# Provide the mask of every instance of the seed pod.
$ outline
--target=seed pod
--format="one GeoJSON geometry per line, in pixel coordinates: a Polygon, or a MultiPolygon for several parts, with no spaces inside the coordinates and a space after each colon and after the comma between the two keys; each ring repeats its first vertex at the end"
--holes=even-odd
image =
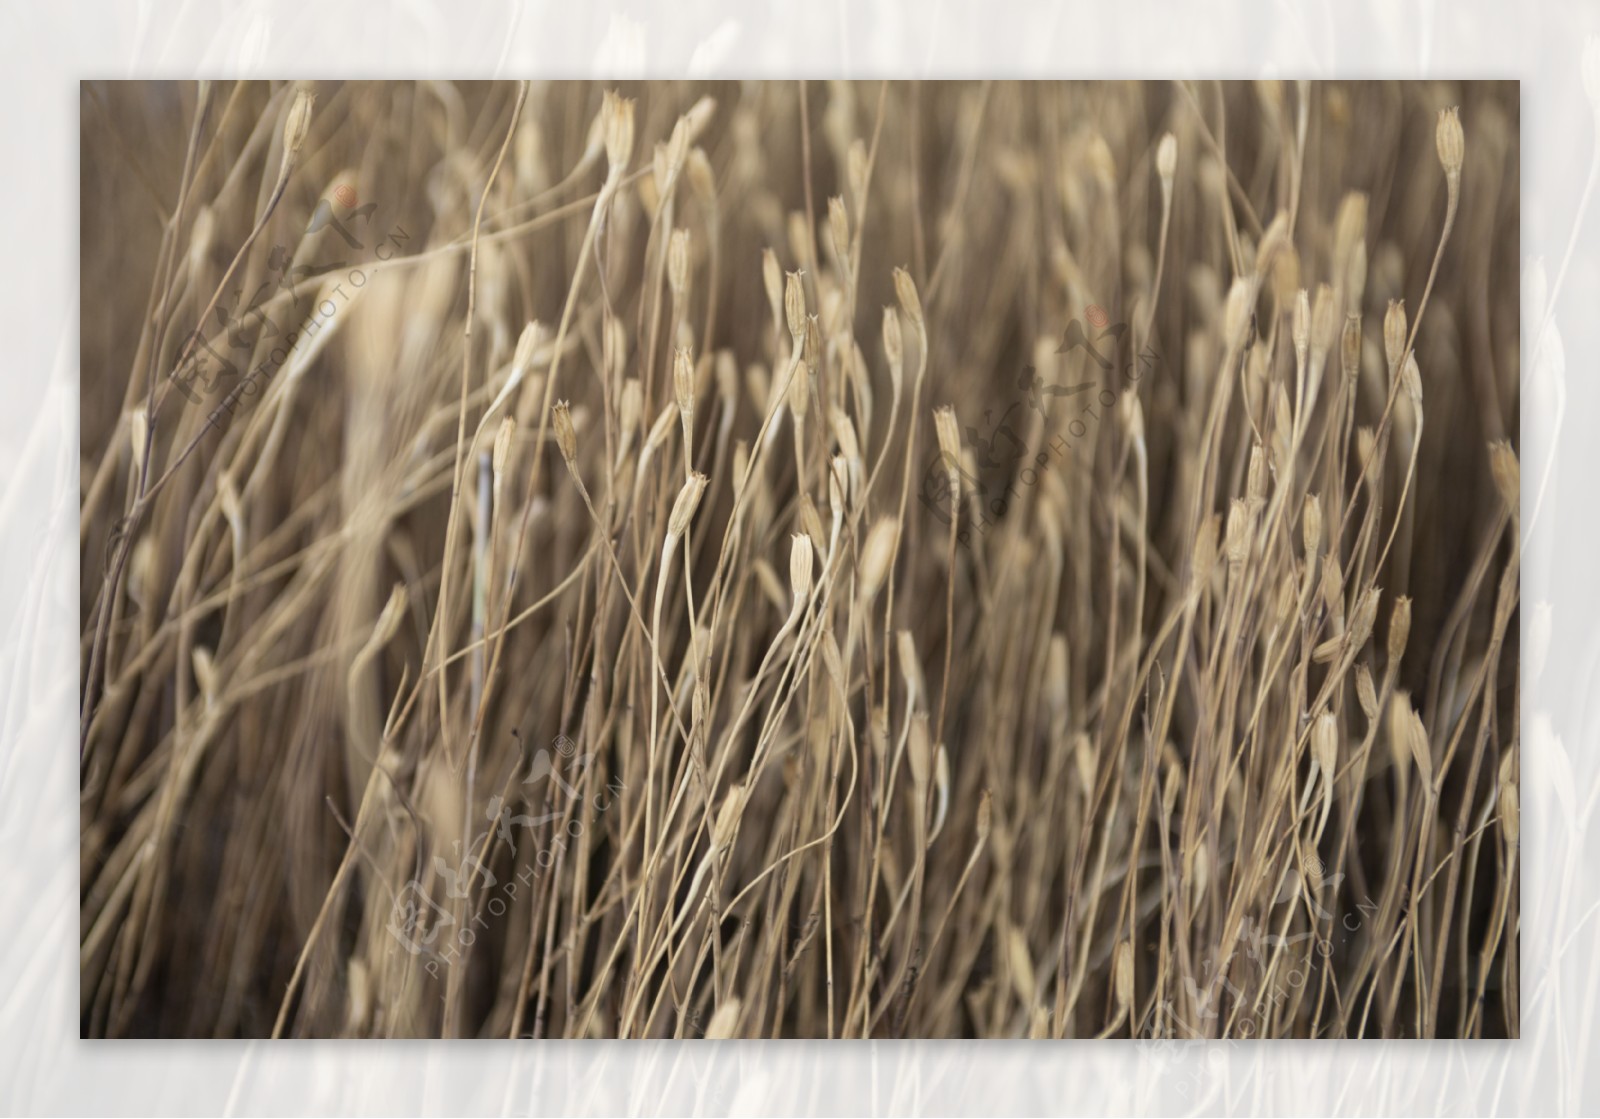
{"type": "Polygon", "coordinates": [[[285,120],[283,135],[283,166],[286,170],[298,153],[308,134],[316,94],[308,90],[302,88],[297,93],[285,120]]]}
{"type": "MultiPolygon", "coordinates": [[[[620,176],[629,162],[634,143],[634,115],[635,103],[632,99],[622,98],[614,91],[607,91],[604,96],[602,108],[602,129],[610,176],[620,176]]],[[[664,184],[658,181],[658,187],[664,184]]]]}
{"type": "Polygon", "coordinates": [[[932,749],[927,716],[919,712],[913,716],[907,746],[907,759],[914,786],[920,796],[928,787],[932,774],[933,764],[932,749]]]}
{"type": "Polygon", "coordinates": [[[783,295],[784,287],[782,270],[775,252],[769,247],[763,250],[762,262],[763,283],[775,324],[782,324],[783,295]]]}
{"type": "Polygon", "coordinates": [[[1224,310],[1224,344],[1230,347],[1237,345],[1242,347],[1245,341],[1245,332],[1248,326],[1252,309],[1251,286],[1241,277],[1235,280],[1229,290],[1224,310]]]}
{"type": "Polygon", "coordinates": [[[850,234],[848,214],[841,196],[830,197],[828,204],[830,232],[836,256],[847,270],[850,266],[850,234]]]}
{"type": "Polygon", "coordinates": [[[674,297],[681,300],[687,288],[689,271],[689,231],[681,228],[673,231],[669,240],[668,251],[668,283],[674,297]]]}
{"type": "Polygon", "coordinates": [[[868,155],[865,143],[858,137],[852,141],[847,153],[847,175],[854,204],[858,213],[862,211],[867,187],[867,173],[868,155]]]}
{"type": "Polygon", "coordinates": [[[1459,181],[1464,158],[1464,135],[1457,106],[1439,110],[1436,127],[1436,146],[1439,159],[1448,179],[1454,182],[1459,181]]]}
{"type": "Polygon", "coordinates": [[[1354,379],[1359,374],[1361,345],[1361,321],[1359,313],[1347,314],[1341,338],[1341,370],[1347,379],[1354,379]]]}
{"type": "Polygon", "coordinates": [[[1132,1002],[1134,993],[1134,973],[1131,941],[1123,940],[1116,947],[1113,967],[1115,991],[1116,998],[1120,1009],[1127,1009],[1132,1002]]]}
{"type": "Polygon", "coordinates": [[[492,458],[492,470],[494,491],[498,495],[502,479],[505,475],[511,452],[516,425],[514,417],[506,414],[502,419],[495,440],[492,458]]]}
{"type": "Polygon", "coordinates": [[[900,307],[915,328],[920,332],[924,325],[922,305],[914,282],[904,268],[896,268],[893,273],[893,280],[900,307]]]}
{"type": "Polygon", "coordinates": [[[1387,653],[1391,663],[1397,663],[1404,653],[1408,639],[1411,620],[1411,599],[1406,596],[1401,596],[1396,599],[1392,610],[1387,642],[1387,653]]]}
{"type": "Polygon", "coordinates": [[[1257,443],[1252,446],[1247,471],[1247,498],[1252,501],[1264,501],[1267,487],[1267,468],[1263,447],[1257,443]]]}
{"type": "Polygon", "coordinates": [[[567,401],[561,400],[553,407],[552,422],[558,448],[564,460],[570,466],[574,463],[576,448],[576,435],[570,414],[570,408],[567,401]]]}
{"type": "Polygon", "coordinates": [[[520,334],[513,356],[512,369],[509,380],[518,381],[524,376],[532,364],[535,352],[543,330],[537,321],[529,321],[520,334]]]}
{"type": "Polygon", "coordinates": [[[885,515],[874,524],[863,547],[860,564],[860,587],[863,598],[869,600],[876,594],[886,578],[893,561],[898,535],[896,523],[892,517],[885,515]]]}
{"type": "Polygon", "coordinates": [[[1520,502],[1520,466],[1517,456],[1508,441],[1502,440],[1490,443],[1490,462],[1493,479],[1502,499],[1514,517],[1518,513],[1520,502]]]}
{"type": "Polygon", "coordinates": [[[1157,173],[1163,184],[1164,188],[1169,189],[1175,174],[1177,158],[1177,142],[1173,133],[1167,132],[1162,137],[1157,145],[1156,162],[1157,173]]]}
{"type": "Polygon", "coordinates": [[[699,202],[708,209],[714,207],[716,195],[715,178],[708,157],[702,148],[696,147],[691,150],[687,164],[688,177],[691,189],[699,202]]]}
{"type": "Polygon", "coordinates": [[[739,1010],[742,1006],[742,1002],[736,994],[730,994],[717,1009],[706,1028],[706,1041],[719,1041],[733,1037],[739,1027],[739,1010]]]}
{"type": "Polygon", "coordinates": [[[806,306],[800,272],[789,272],[787,276],[784,295],[784,309],[787,326],[792,338],[798,341],[804,334],[806,321],[806,306]]]}
{"type": "Polygon", "coordinates": [[[694,471],[680,490],[669,517],[668,534],[675,538],[681,538],[687,530],[696,511],[708,481],[706,475],[694,471]]]}
{"type": "Polygon", "coordinates": [[[885,354],[890,366],[892,381],[897,387],[903,374],[903,343],[898,314],[893,307],[885,307],[883,313],[882,335],[885,354]]]}
{"type": "Polygon", "coordinates": [[[982,845],[987,839],[992,829],[993,800],[992,793],[987,789],[983,789],[976,815],[976,828],[977,842],[982,845]]]}
{"type": "Polygon", "coordinates": [[[1377,698],[1371,674],[1365,664],[1356,664],[1356,687],[1358,699],[1363,712],[1369,721],[1375,719],[1379,711],[1377,698]]]}
{"type": "Polygon", "coordinates": [[[1386,360],[1390,370],[1397,370],[1405,348],[1407,333],[1407,322],[1403,300],[1389,300],[1383,324],[1383,336],[1386,360]]]}
{"type": "Polygon", "coordinates": [[[1414,410],[1420,414],[1423,401],[1423,393],[1419,369],[1414,352],[1407,355],[1401,369],[1401,377],[1402,385],[1414,410]]]}
{"type": "Polygon", "coordinates": [[[675,401],[684,425],[686,438],[692,426],[695,408],[694,381],[694,364],[688,346],[679,346],[674,350],[673,371],[673,380],[675,401]]]}
{"type": "Polygon", "coordinates": [[[793,600],[792,612],[798,614],[810,594],[813,568],[814,550],[811,537],[803,533],[793,535],[791,539],[790,574],[790,583],[793,600]]]}
{"type": "Polygon", "coordinates": [[[735,839],[746,796],[745,785],[732,785],[718,810],[713,827],[712,838],[712,849],[718,852],[728,849],[735,839]]]}
{"type": "Polygon", "coordinates": [[[143,471],[149,433],[148,415],[144,409],[136,409],[129,413],[130,427],[130,442],[133,472],[140,475],[143,471]]]}
{"type": "Polygon", "coordinates": [[[1248,507],[1244,500],[1237,499],[1232,502],[1226,525],[1225,545],[1228,562],[1233,568],[1242,565],[1248,557],[1251,545],[1250,518],[1248,507]]]}
{"type": "Polygon", "coordinates": [[[1334,305],[1332,288],[1326,282],[1318,285],[1312,307],[1311,322],[1311,342],[1316,353],[1325,357],[1335,341],[1334,305]]]}
{"type": "Polygon", "coordinates": [[[188,261],[191,271],[199,271],[203,266],[209,254],[215,230],[215,217],[211,206],[202,204],[198,210],[191,228],[188,251],[188,261]]]}
{"type": "Polygon", "coordinates": [[[1320,554],[1322,545],[1323,523],[1320,501],[1317,495],[1308,493],[1303,506],[1302,521],[1302,536],[1305,553],[1308,558],[1313,558],[1320,554]]]}
{"type": "Polygon", "coordinates": [[[1517,785],[1509,780],[1500,784],[1498,795],[1500,818],[1506,840],[1509,846],[1517,846],[1520,834],[1520,799],[1517,785]]]}

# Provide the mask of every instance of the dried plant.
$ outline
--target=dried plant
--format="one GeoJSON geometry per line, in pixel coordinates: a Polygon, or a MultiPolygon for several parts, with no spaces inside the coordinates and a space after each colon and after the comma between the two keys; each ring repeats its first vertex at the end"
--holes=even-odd
{"type": "Polygon", "coordinates": [[[83,87],[81,1026],[93,1036],[875,1037],[1508,1036],[1518,1035],[1518,112],[1516,84],[643,84],[87,84],[83,87]]]}

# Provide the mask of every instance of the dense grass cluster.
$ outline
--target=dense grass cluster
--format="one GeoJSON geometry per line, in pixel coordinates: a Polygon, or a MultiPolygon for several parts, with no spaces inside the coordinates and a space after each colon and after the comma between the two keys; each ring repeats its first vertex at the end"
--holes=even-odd
{"type": "Polygon", "coordinates": [[[885,1037],[1516,1036],[1518,1021],[1518,104],[1515,84],[452,84],[87,84],[82,95],[82,1032],[98,1036],[885,1037]]]}

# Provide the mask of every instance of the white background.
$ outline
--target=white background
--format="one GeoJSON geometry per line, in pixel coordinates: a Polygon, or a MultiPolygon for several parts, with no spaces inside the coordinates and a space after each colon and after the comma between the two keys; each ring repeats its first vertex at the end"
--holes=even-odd
{"type": "Polygon", "coordinates": [[[0,326],[0,1006],[0,1110],[76,1114],[884,1113],[1561,1114],[1600,1111],[1592,1054],[1600,1047],[1600,877],[1591,858],[1600,829],[1590,829],[1599,775],[1600,631],[1595,625],[1600,533],[1590,515],[1600,488],[1600,409],[1597,404],[1600,215],[1589,211],[1600,120],[1580,80],[1586,36],[1600,31],[1596,7],[1422,0],[1403,3],[1009,3],[692,0],[666,5],[566,2],[517,4],[312,2],[35,3],[0,10],[0,326]],[[78,79],[138,77],[679,77],[1506,77],[1522,79],[1523,427],[1523,1040],[1503,1043],[1224,1043],[1163,1049],[1140,1043],[338,1043],[79,1042],[78,1037],[78,826],[75,740],[78,669],[78,315],[78,236],[78,79]],[[1547,647],[1529,629],[1541,603],[1551,612],[1547,647]]]}

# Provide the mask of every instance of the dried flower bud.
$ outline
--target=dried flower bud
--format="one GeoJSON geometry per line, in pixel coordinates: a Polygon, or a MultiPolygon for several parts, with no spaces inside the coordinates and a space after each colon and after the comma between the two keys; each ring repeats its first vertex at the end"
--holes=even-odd
{"type": "Polygon", "coordinates": [[[1252,446],[1248,464],[1246,497],[1253,501],[1264,501],[1267,487],[1267,467],[1264,449],[1258,442],[1252,446]]]}
{"type": "Polygon", "coordinates": [[[1436,147],[1441,164],[1448,178],[1453,181],[1459,181],[1464,157],[1464,137],[1457,106],[1439,110],[1436,127],[1436,147]]]}
{"type": "Polygon", "coordinates": [[[503,417],[495,439],[492,458],[492,468],[495,492],[498,493],[509,462],[516,426],[515,418],[509,414],[503,417]]]}
{"type": "Polygon", "coordinates": [[[809,596],[811,588],[814,554],[812,539],[808,534],[794,534],[791,539],[790,574],[791,591],[793,599],[793,609],[796,614],[809,596]]]}
{"type": "Polygon", "coordinates": [[[1132,1004],[1134,990],[1134,976],[1133,959],[1131,942],[1123,940],[1117,944],[1114,954],[1113,971],[1115,994],[1119,1007],[1124,1010],[1132,1004]]]}
{"type": "Polygon", "coordinates": [[[769,305],[775,323],[781,323],[784,296],[783,273],[776,254],[771,248],[765,248],[762,255],[763,282],[769,305]]]}
{"type": "Polygon", "coordinates": [[[1425,783],[1431,787],[1433,780],[1433,763],[1429,738],[1418,714],[1410,705],[1408,700],[1405,705],[1407,739],[1411,754],[1425,783]]]}
{"type": "Polygon", "coordinates": [[[695,514],[708,481],[706,475],[694,471],[681,489],[675,501],[669,517],[668,534],[674,538],[682,538],[695,514]]]}
{"type": "Polygon", "coordinates": [[[129,412],[130,430],[130,443],[132,454],[132,466],[134,474],[141,474],[143,470],[150,428],[146,411],[142,407],[129,412]]]}
{"type": "Polygon", "coordinates": [[[1317,495],[1308,493],[1303,506],[1302,519],[1302,535],[1306,556],[1313,557],[1320,554],[1322,545],[1323,523],[1320,501],[1317,495]]]}
{"type": "Polygon", "coordinates": [[[797,272],[789,272],[787,276],[784,295],[784,309],[787,326],[792,338],[798,340],[804,335],[806,319],[806,306],[801,274],[797,272]]]}
{"type": "MultiPolygon", "coordinates": [[[[811,382],[810,364],[803,362],[795,371],[789,380],[786,398],[786,403],[797,420],[803,422],[809,411],[811,382]]],[[[802,355],[805,349],[802,343],[802,355]]]]}
{"type": "Polygon", "coordinates": [[[622,98],[614,91],[605,91],[602,108],[602,131],[610,175],[614,177],[620,176],[629,162],[634,144],[634,117],[635,103],[632,99],[622,98]]]}
{"type": "Polygon", "coordinates": [[[706,1040],[732,1039],[736,1036],[743,1003],[739,996],[729,995],[716,1008],[706,1028],[704,1036],[706,1040]]]}
{"type": "Polygon", "coordinates": [[[514,351],[510,380],[519,382],[531,366],[538,343],[542,334],[542,329],[537,321],[530,321],[524,327],[514,351]]]}
{"type": "Polygon", "coordinates": [[[907,271],[902,268],[896,268],[892,274],[898,300],[902,310],[914,327],[920,332],[924,325],[922,305],[915,284],[907,271]]]}
{"type": "Polygon", "coordinates": [[[1395,601],[1392,611],[1387,641],[1387,653],[1391,663],[1397,663],[1404,654],[1409,635],[1412,601],[1408,596],[1399,596],[1395,601]]]}
{"type": "Polygon", "coordinates": [[[1314,723],[1311,738],[1311,746],[1312,758],[1330,779],[1336,773],[1338,736],[1336,720],[1331,713],[1322,713],[1314,723]]]}
{"type": "Polygon", "coordinates": [[[301,89],[296,94],[286,118],[283,133],[283,169],[287,169],[298,153],[308,135],[315,98],[315,94],[309,90],[301,89]]]}
{"type": "Polygon", "coordinates": [[[835,253],[842,264],[848,269],[850,264],[850,231],[848,214],[842,197],[834,196],[828,200],[829,224],[831,237],[835,253]]]}
{"type": "Polygon", "coordinates": [[[690,154],[688,165],[690,169],[690,189],[703,207],[711,208],[717,206],[717,177],[710,167],[710,158],[706,158],[706,149],[697,146],[690,154]]]}
{"type": "Polygon", "coordinates": [[[914,786],[920,795],[928,787],[933,769],[933,749],[926,715],[919,712],[912,718],[906,753],[914,786]]]}
{"type": "Polygon", "coordinates": [[[668,252],[668,283],[674,297],[681,300],[688,286],[689,268],[689,233],[687,229],[680,228],[673,231],[669,239],[668,252]]]}
{"type": "Polygon", "coordinates": [[[1374,685],[1370,671],[1365,664],[1356,664],[1356,687],[1358,700],[1364,714],[1369,721],[1375,719],[1379,710],[1377,698],[1374,685]]]}
{"type": "Polygon", "coordinates": [[[1423,394],[1419,368],[1414,353],[1410,353],[1406,357],[1401,370],[1401,379],[1402,385],[1414,410],[1420,412],[1423,400],[1423,394]]]}
{"type": "Polygon", "coordinates": [[[575,460],[576,448],[576,432],[571,418],[569,403],[560,399],[553,408],[552,423],[558,448],[564,460],[570,467],[575,460]]]}
{"type": "Polygon", "coordinates": [[[847,155],[847,174],[853,201],[859,214],[866,198],[868,154],[865,144],[859,137],[851,142],[847,155]]]}
{"type": "Polygon", "coordinates": [[[737,783],[730,788],[718,810],[712,830],[712,849],[718,852],[729,849],[736,836],[746,797],[746,787],[737,783]]]}
{"type": "Polygon", "coordinates": [[[1249,509],[1247,503],[1241,499],[1237,499],[1232,502],[1226,524],[1225,545],[1227,557],[1230,566],[1241,566],[1248,557],[1251,544],[1251,530],[1249,509]]]}
{"type": "Polygon", "coordinates": [[[1514,516],[1518,513],[1520,502],[1520,468],[1517,456],[1508,441],[1501,440],[1490,443],[1490,462],[1493,479],[1502,499],[1514,516]]]}
{"type": "Polygon", "coordinates": [[[197,272],[202,269],[210,251],[215,229],[215,216],[211,206],[202,204],[198,210],[191,228],[188,250],[188,261],[190,269],[197,272]]]}
{"type": "Polygon", "coordinates": [[[1407,322],[1403,300],[1389,300],[1383,324],[1383,335],[1385,355],[1389,369],[1398,370],[1405,347],[1407,335],[1407,322]]]}
{"type": "Polygon", "coordinates": [[[1229,289],[1224,312],[1224,344],[1229,347],[1243,346],[1252,311],[1252,295],[1249,283],[1241,278],[1235,280],[1229,289]]]}
{"type": "Polygon", "coordinates": [[[645,413],[645,391],[638,381],[637,376],[631,376],[622,382],[622,399],[618,406],[619,424],[622,430],[622,443],[626,444],[638,428],[638,423],[645,413]]]}
{"type": "Polygon", "coordinates": [[[695,407],[694,384],[694,365],[689,347],[681,345],[674,350],[673,369],[673,381],[675,402],[687,430],[692,425],[695,407]]]}
{"type": "Polygon", "coordinates": [[[1507,783],[1500,786],[1498,799],[1500,819],[1507,844],[1514,847],[1518,844],[1520,833],[1520,801],[1517,784],[1507,783]]]}
{"type": "Polygon", "coordinates": [[[880,518],[870,530],[861,554],[860,567],[860,592],[864,600],[871,600],[886,579],[893,561],[898,539],[898,532],[895,520],[887,515],[880,518]]]}
{"type": "Polygon", "coordinates": [[[1173,133],[1168,132],[1163,135],[1158,143],[1156,157],[1157,172],[1165,188],[1169,189],[1175,174],[1177,158],[1177,142],[1173,133]]]}
{"type": "Polygon", "coordinates": [[[1334,302],[1332,289],[1327,283],[1318,285],[1312,306],[1311,321],[1311,345],[1316,353],[1325,357],[1335,340],[1334,302]]]}
{"type": "Polygon", "coordinates": [[[890,365],[892,381],[898,386],[903,368],[903,343],[898,314],[893,307],[885,307],[883,313],[882,337],[885,354],[890,365]]]}

